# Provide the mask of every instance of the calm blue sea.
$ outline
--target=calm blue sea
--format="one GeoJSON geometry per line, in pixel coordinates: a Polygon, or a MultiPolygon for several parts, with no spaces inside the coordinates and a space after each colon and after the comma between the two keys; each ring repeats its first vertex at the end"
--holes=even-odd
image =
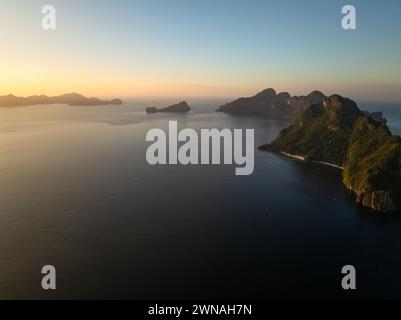
{"type": "MultiPolygon", "coordinates": [[[[356,206],[341,182],[341,174],[337,169],[287,158],[273,153],[255,151],[255,170],[252,176],[234,176],[234,166],[150,166],[145,162],[146,132],[153,128],[167,128],[168,120],[175,119],[181,128],[255,128],[256,145],[271,141],[288,122],[238,117],[213,112],[224,100],[187,99],[194,111],[186,115],[144,114],[143,110],[150,105],[163,106],[170,101],[135,100],[121,106],[75,107],[60,105],[7,108],[0,109],[0,298],[179,298],[183,299],[214,298],[401,298],[401,216],[379,214],[356,206]],[[357,292],[345,292],[340,287],[342,265],[355,265],[357,272],[357,292]],[[41,290],[41,267],[48,263],[57,268],[57,291],[49,292],[41,290]]],[[[361,104],[362,109],[383,110],[394,133],[401,134],[401,106],[361,104]]]]}

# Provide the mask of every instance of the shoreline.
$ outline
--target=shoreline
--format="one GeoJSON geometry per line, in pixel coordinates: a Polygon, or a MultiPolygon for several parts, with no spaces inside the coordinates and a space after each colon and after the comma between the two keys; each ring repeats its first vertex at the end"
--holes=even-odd
{"type": "MultiPolygon", "coordinates": [[[[324,165],[329,166],[342,170],[345,168],[337,165],[322,161],[311,160],[310,162],[316,163],[324,165]]],[[[282,151],[280,151],[281,154],[286,156],[290,157],[303,161],[309,161],[305,159],[305,157],[297,155],[290,154],[282,151]]]]}
{"type": "Polygon", "coordinates": [[[304,157],[291,154],[281,151],[280,152],[280,153],[286,156],[298,159],[299,160],[306,161],[304,157]]]}

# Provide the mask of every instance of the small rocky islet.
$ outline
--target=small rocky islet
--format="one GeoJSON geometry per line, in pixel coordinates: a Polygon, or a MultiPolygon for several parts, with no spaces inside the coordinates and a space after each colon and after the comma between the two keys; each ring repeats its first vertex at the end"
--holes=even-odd
{"type": "Polygon", "coordinates": [[[186,101],[183,101],[176,104],[171,105],[167,107],[163,108],[150,107],[146,108],[146,113],[150,113],[148,114],[155,113],[185,113],[191,111],[191,109],[189,105],[188,105],[186,101]]]}

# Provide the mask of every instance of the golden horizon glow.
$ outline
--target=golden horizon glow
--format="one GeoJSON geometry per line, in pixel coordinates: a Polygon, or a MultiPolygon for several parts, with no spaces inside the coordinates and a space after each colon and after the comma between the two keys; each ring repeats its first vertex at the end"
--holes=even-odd
{"type": "Polygon", "coordinates": [[[300,6],[279,1],[262,1],[250,9],[245,1],[232,9],[228,16],[226,5],[214,3],[212,12],[207,2],[180,4],[173,1],[156,1],[153,5],[146,1],[124,1],[117,5],[110,1],[86,1],[77,8],[75,1],[53,1],[57,11],[57,29],[50,32],[42,29],[40,7],[37,1],[27,1],[22,4],[15,1],[5,0],[0,3],[2,27],[0,31],[0,95],[13,94],[17,96],[41,95],[58,95],[75,91],[86,96],[105,97],[231,97],[250,96],[269,87],[295,95],[304,95],[317,89],[328,95],[337,93],[355,100],[401,102],[401,43],[395,30],[400,30],[400,20],[383,19],[400,8],[394,4],[386,6],[378,14],[375,2],[363,2],[358,5],[361,21],[370,21],[354,32],[342,30],[339,21],[341,16],[337,4],[317,1],[311,6],[300,6]],[[282,24],[283,13],[291,23],[282,24]],[[299,20],[303,13],[313,18],[299,20]],[[155,17],[155,5],[159,9],[155,17]],[[380,25],[375,19],[382,19],[380,25]]]}

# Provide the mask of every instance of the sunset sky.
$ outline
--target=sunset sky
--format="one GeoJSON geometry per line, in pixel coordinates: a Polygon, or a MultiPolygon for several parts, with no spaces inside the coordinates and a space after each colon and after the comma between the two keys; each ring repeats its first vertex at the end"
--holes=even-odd
{"type": "Polygon", "coordinates": [[[144,0],[140,1],[72,0],[0,0],[0,95],[12,93],[16,95],[48,94],[52,95],[75,91],[86,95],[102,97],[159,96],[248,96],[269,86],[299,95],[318,88],[327,94],[338,93],[360,100],[401,101],[401,0],[355,0],[351,1],[319,0],[296,1],[292,0],[144,0]],[[346,31],[341,28],[341,7],[346,4],[353,4],[357,10],[357,31],[346,31]],[[57,12],[57,30],[49,32],[41,28],[41,7],[46,4],[55,5],[57,12]]]}

